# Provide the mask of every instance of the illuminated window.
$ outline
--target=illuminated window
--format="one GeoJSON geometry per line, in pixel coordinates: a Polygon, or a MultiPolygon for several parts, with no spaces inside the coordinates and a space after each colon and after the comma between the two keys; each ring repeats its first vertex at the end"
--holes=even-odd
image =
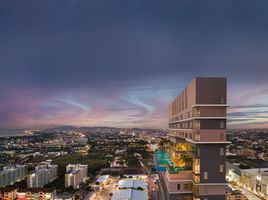
{"type": "Polygon", "coordinates": [[[208,172],[204,172],[204,180],[207,180],[208,178],[208,172]]]}

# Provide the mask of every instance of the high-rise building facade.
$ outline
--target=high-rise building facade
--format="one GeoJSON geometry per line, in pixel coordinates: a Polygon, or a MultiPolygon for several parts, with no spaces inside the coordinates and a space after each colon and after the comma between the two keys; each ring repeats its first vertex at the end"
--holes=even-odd
{"type": "Polygon", "coordinates": [[[88,165],[74,164],[70,164],[66,166],[65,182],[65,186],[66,188],[71,186],[72,187],[75,189],[78,189],[80,184],[84,179],[84,178],[88,177],[88,165]]]}
{"type": "Polygon", "coordinates": [[[226,132],[227,82],[226,78],[208,78],[198,77],[193,80],[172,102],[169,107],[169,148],[164,152],[158,152],[158,159],[162,159],[164,155],[167,160],[166,171],[159,172],[160,181],[162,186],[161,190],[165,199],[198,200],[225,200],[225,160],[226,132]]]}
{"type": "Polygon", "coordinates": [[[0,187],[4,187],[9,185],[13,185],[16,181],[17,182],[24,180],[26,178],[28,170],[26,165],[17,165],[13,166],[9,166],[3,167],[3,169],[4,170],[0,171],[0,187]]]}
{"type": "Polygon", "coordinates": [[[37,188],[42,187],[47,184],[51,182],[57,178],[58,169],[58,165],[53,165],[52,166],[51,161],[41,162],[38,166],[35,167],[35,171],[27,176],[27,187],[30,188],[37,188]]]}

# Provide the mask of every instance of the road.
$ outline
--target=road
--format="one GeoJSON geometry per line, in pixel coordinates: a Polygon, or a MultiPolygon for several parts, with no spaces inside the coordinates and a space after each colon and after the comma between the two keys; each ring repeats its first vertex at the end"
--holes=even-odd
{"type": "Polygon", "coordinates": [[[159,200],[158,195],[158,186],[155,182],[155,176],[153,175],[148,175],[147,179],[146,180],[146,181],[148,185],[148,189],[149,199],[154,200],[159,200]]]}
{"type": "Polygon", "coordinates": [[[96,196],[96,192],[94,190],[93,192],[89,192],[85,195],[84,200],[94,200],[96,196]]]}

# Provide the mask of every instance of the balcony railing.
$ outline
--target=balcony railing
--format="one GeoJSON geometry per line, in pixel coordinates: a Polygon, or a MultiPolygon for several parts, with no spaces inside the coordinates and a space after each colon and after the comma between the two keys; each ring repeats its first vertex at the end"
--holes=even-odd
{"type": "Polygon", "coordinates": [[[197,200],[201,199],[198,197],[200,194],[199,190],[199,186],[195,185],[194,185],[193,189],[193,193],[195,197],[192,199],[197,200]]]}
{"type": "Polygon", "coordinates": [[[200,141],[200,132],[194,132],[193,135],[193,140],[196,141],[200,141]]]}
{"type": "Polygon", "coordinates": [[[168,170],[170,174],[177,174],[184,171],[188,171],[192,170],[192,167],[191,166],[177,167],[173,165],[167,165],[166,167],[168,170]]]}

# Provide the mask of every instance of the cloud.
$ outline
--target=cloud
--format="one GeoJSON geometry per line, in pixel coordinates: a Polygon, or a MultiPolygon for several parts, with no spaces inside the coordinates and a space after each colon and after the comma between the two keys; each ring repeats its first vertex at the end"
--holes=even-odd
{"type": "Polygon", "coordinates": [[[268,1],[257,2],[246,0],[214,2],[210,0],[198,1],[182,1],[172,0],[168,3],[163,0],[145,1],[141,0],[131,1],[116,0],[107,2],[103,0],[75,1],[48,0],[41,2],[30,0],[26,2],[0,1],[0,22],[1,26],[0,39],[0,127],[31,126],[44,126],[53,124],[108,125],[118,124],[124,126],[148,126],[167,127],[167,105],[194,76],[228,76],[229,98],[234,113],[230,117],[252,117],[262,121],[260,113],[249,113],[248,108],[266,108],[267,96],[268,46],[267,11],[268,1]]]}

